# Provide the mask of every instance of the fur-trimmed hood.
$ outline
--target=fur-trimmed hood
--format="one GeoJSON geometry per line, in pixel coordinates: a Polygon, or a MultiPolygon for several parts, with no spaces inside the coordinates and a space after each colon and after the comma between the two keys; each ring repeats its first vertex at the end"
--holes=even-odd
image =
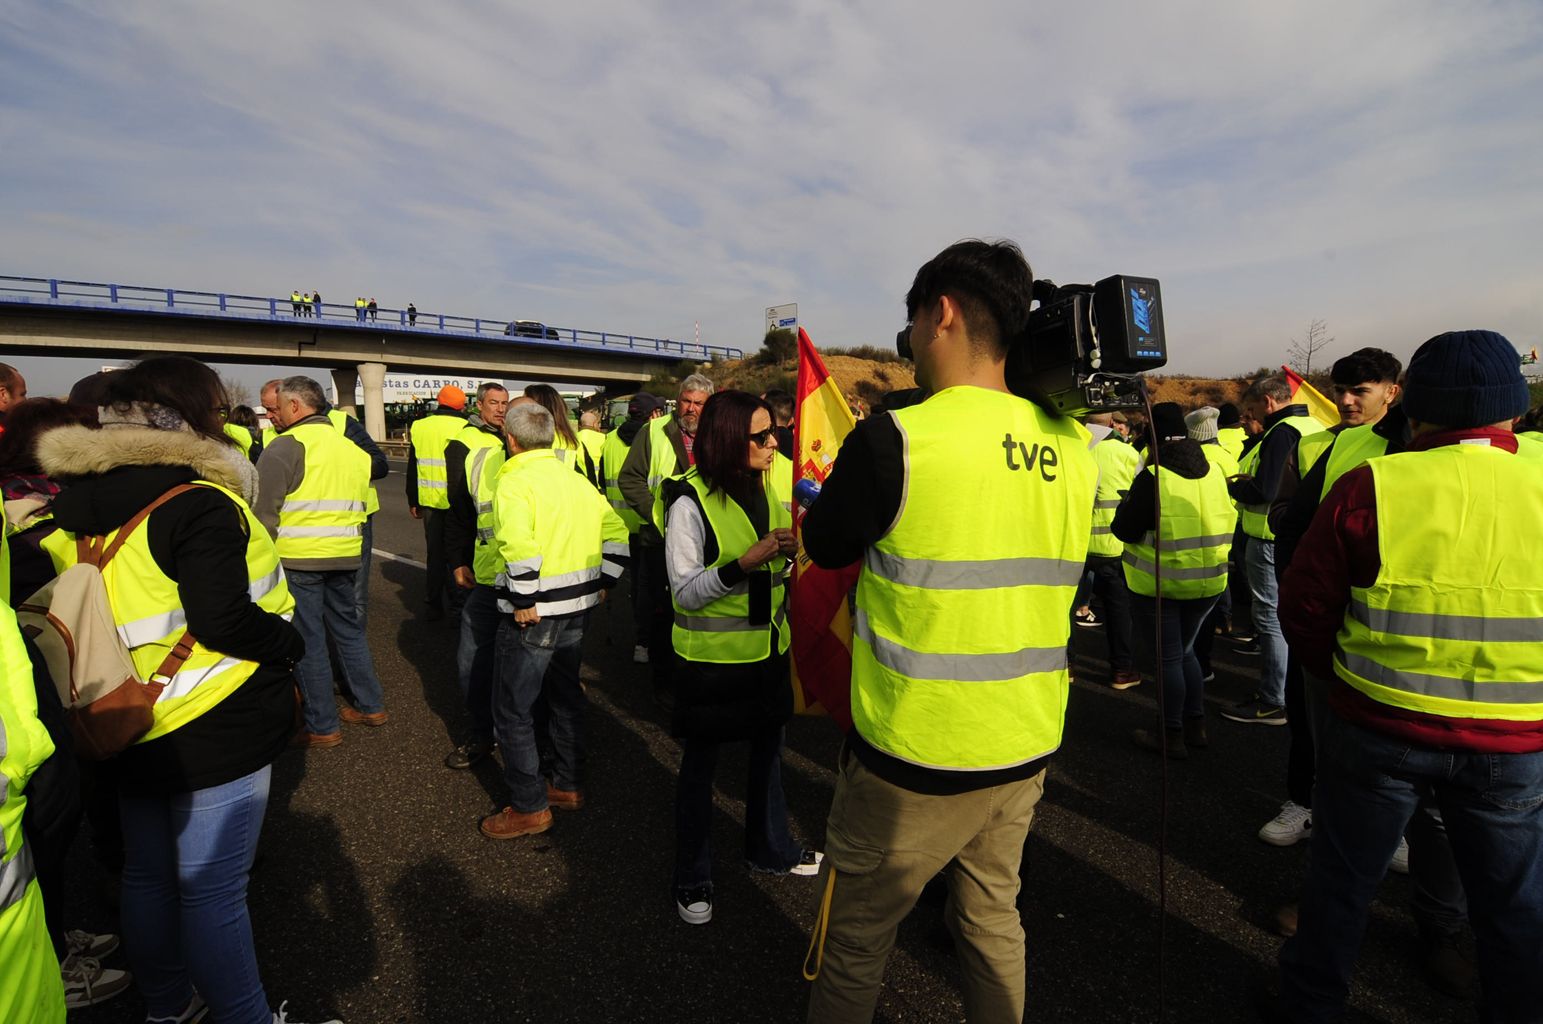
{"type": "Polygon", "coordinates": [[[96,429],[80,426],[64,426],[42,434],[37,443],[38,462],[46,475],[66,482],[83,477],[96,476],[127,466],[187,467],[199,478],[221,485],[242,496],[249,505],[256,500],[258,480],[255,468],[239,449],[185,430],[167,430],[124,424],[96,429]]]}

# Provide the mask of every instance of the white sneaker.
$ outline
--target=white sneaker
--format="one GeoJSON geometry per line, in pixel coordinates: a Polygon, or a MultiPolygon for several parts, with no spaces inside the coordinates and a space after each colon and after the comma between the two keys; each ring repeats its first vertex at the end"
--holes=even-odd
{"type": "Polygon", "coordinates": [[[103,968],[96,959],[76,954],[69,954],[61,965],[61,973],[64,985],[65,1004],[68,1009],[84,1008],[103,1002],[125,991],[132,983],[132,976],[126,971],[103,968]]]}
{"type": "Polygon", "coordinates": [[[112,934],[94,934],[81,930],[68,930],[65,936],[68,955],[80,955],[99,960],[119,949],[120,942],[117,936],[112,934]]]}
{"type": "MultiPolygon", "coordinates": [[[[281,1004],[278,1011],[273,1014],[272,1019],[272,1024],[301,1024],[301,1022],[293,1021],[288,1018],[286,1012],[287,1000],[281,1004]]],[[[316,1022],[316,1024],[344,1024],[341,1020],[335,1019],[322,1022],[316,1022]]]]}
{"type": "Polygon", "coordinates": [[[1399,844],[1393,855],[1389,866],[1391,871],[1407,875],[1409,871],[1409,850],[1407,839],[1401,837],[1399,844]]]}
{"type": "Polygon", "coordinates": [[[635,645],[633,653],[633,663],[645,664],[649,662],[649,653],[648,648],[642,645],[635,645]]]}
{"type": "Polygon", "coordinates": [[[1311,810],[1288,800],[1283,805],[1278,815],[1260,829],[1258,835],[1261,840],[1275,846],[1286,847],[1311,837],[1311,810]]]}

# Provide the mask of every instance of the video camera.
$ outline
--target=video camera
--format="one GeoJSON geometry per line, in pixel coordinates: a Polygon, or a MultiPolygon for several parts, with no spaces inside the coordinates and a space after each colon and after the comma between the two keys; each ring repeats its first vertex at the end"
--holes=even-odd
{"type": "Polygon", "coordinates": [[[1144,403],[1139,373],[1166,364],[1166,344],[1159,285],[1156,279],[1115,275],[1091,285],[1057,286],[1047,279],[1033,282],[1035,306],[1024,335],[1009,348],[1006,365],[1006,381],[1010,390],[1053,413],[1072,415],[1141,407],[1144,403]]]}

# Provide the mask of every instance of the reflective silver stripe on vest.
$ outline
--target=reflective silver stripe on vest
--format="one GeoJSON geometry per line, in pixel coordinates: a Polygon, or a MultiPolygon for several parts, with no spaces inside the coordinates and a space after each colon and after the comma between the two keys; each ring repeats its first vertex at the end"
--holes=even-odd
{"type": "Polygon", "coordinates": [[[626,511],[629,507],[625,499],[618,499],[614,500],[611,500],[610,503],[613,509],[619,512],[626,511]]]}
{"type": "Polygon", "coordinates": [[[1094,505],[1094,509],[1108,509],[1117,508],[1121,503],[1121,499],[1115,498],[1113,499],[1103,499],[1095,500],[1094,505]]]}
{"type": "Polygon", "coordinates": [[[185,629],[187,621],[184,609],[178,608],[168,612],[121,624],[117,628],[121,640],[128,648],[135,648],[147,644],[165,640],[177,631],[185,629]]]}
{"type": "Polygon", "coordinates": [[[608,477],[603,479],[603,485],[608,488],[614,488],[619,487],[619,477],[608,477]]]}
{"type": "Polygon", "coordinates": [[[865,554],[865,566],[875,574],[897,584],[939,590],[991,589],[1029,585],[1048,586],[1075,586],[1083,571],[1085,562],[1035,557],[971,560],[939,560],[899,556],[870,547],[865,554]]]}
{"type": "Polygon", "coordinates": [[[1036,673],[1061,671],[1067,667],[1067,652],[1064,645],[1047,648],[1025,648],[1012,652],[942,654],[918,652],[878,635],[872,628],[865,610],[859,606],[854,627],[855,635],[868,644],[880,665],[906,677],[917,679],[951,680],[965,682],[989,682],[1009,680],[1036,673]]]}
{"type": "MultiPolygon", "coordinates": [[[[163,614],[151,616],[119,625],[117,629],[123,644],[131,648],[164,640],[176,632],[187,627],[186,611],[179,607],[163,614]]],[[[282,567],[278,567],[264,577],[249,584],[248,591],[251,600],[255,603],[272,591],[284,578],[282,567]]]]}
{"type": "Polygon", "coordinates": [[[1363,601],[1352,598],[1349,609],[1350,616],[1374,632],[1435,639],[1466,641],[1477,643],[1543,643],[1543,618],[1494,618],[1433,613],[1402,612],[1372,608],[1363,601]]]}
{"type": "Polygon", "coordinates": [[[286,500],[281,507],[281,513],[292,512],[363,512],[366,508],[365,502],[345,499],[302,499],[300,500],[286,500]]]}
{"type": "Polygon", "coordinates": [[[660,476],[648,476],[646,479],[646,485],[651,490],[656,489],[664,477],[660,476]]]}
{"type": "Polygon", "coordinates": [[[420,466],[445,467],[447,464],[445,458],[433,458],[419,457],[416,462],[420,466]]]}
{"type": "MultiPolygon", "coordinates": [[[[1193,567],[1163,567],[1161,574],[1163,578],[1173,580],[1202,580],[1216,578],[1227,574],[1227,567],[1224,563],[1213,566],[1193,567]]],[[[1122,559],[1125,564],[1135,570],[1153,576],[1157,576],[1157,567],[1152,561],[1137,557],[1127,546],[1122,559]]]]}
{"type": "Polygon", "coordinates": [[[24,843],[15,856],[0,865],[0,914],[17,903],[25,896],[28,886],[36,877],[30,847],[24,843]]]}
{"type": "Polygon", "coordinates": [[[426,489],[447,489],[448,485],[446,481],[432,480],[427,480],[420,477],[418,481],[418,487],[426,489]]]}
{"type": "MultiPolygon", "coordinates": [[[[534,605],[534,609],[538,615],[548,617],[572,614],[586,610],[598,604],[601,597],[598,592],[559,602],[549,602],[537,601],[534,605]]],[[[511,614],[517,610],[513,603],[501,598],[498,602],[499,611],[506,614],[511,614]]]]}
{"type": "Polygon", "coordinates": [[[186,696],[191,693],[199,686],[219,674],[243,664],[242,658],[224,657],[207,667],[195,668],[184,668],[173,675],[158,698],[157,703],[186,696]]]}
{"type": "Polygon", "coordinates": [[[361,537],[363,532],[362,524],[345,526],[290,526],[280,525],[277,532],[279,538],[292,537],[361,537]]]}
{"type": "Polygon", "coordinates": [[[1335,656],[1351,672],[1378,685],[1409,693],[1468,702],[1511,704],[1543,704],[1543,680],[1535,682],[1480,682],[1392,669],[1357,654],[1341,652],[1335,656]]]}
{"type": "MultiPolygon", "coordinates": [[[[480,489],[480,478],[488,453],[492,449],[485,447],[480,447],[473,458],[467,486],[468,493],[475,499],[480,489]]],[[[487,503],[479,503],[477,507],[480,514],[491,509],[491,502],[487,503]]]]}
{"type": "Polygon", "coordinates": [[[492,528],[482,528],[477,530],[477,542],[486,544],[490,543],[494,540],[495,532],[492,528]]]}
{"type": "MultiPolygon", "coordinates": [[[[1194,550],[1229,545],[1234,537],[1230,534],[1173,539],[1163,542],[1162,547],[1166,551],[1194,550]]],[[[1141,546],[1156,547],[1154,534],[1150,531],[1142,537],[1141,546]]]]}
{"type": "Polygon", "coordinates": [[[480,516],[488,513],[492,511],[493,504],[490,500],[486,502],[479,502],[476,507],[477,514],[480,516]]]}
{"type": "Polygon", "coordinates": [[[753,624],[745,617],[719,616],[695,616],[676,611],[674,617],[675,625],[687,630],[697,632],[742,632],[766,630],[769,625],[781,629],[786,621],[786,604],[784,600],[769,623],[753,624]]]}
{"type": "Polygon", "coordinates": [[[602,574],[600,565],[571,572],[549,576],[542,575],[539,580],[541,590],[552,590],[598,580],[602,574]]]}
{"type": "Polygon", "coordinates": [[[1105,535],[1112,534],[1112,527],[1108,526],[1098,526],[1096,525],[1092,527],[1092,535],[1105,535]]]}

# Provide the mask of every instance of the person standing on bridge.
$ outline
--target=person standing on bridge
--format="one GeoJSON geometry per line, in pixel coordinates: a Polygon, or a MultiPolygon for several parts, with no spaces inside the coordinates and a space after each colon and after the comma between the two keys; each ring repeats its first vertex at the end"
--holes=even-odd
{"type": "Polygon", "coordinates": [[[312,292],[312,303],[314,314],[318,318],[322,316],[322,296],[318,289],[312,292]]]}
{"type": "Polygon", "coordinates": [[[302,297],[299,289],[294,289],[291,296],[292,308],[292,315],[297,317],[301,315],[302,303],[302,297]]]}
{"type": "Polygon", "coordinates": [[[506,457],[503,429],[510,402],[508,390],[498,382],[481,383],[476,394],[477,410],[446,448],[449,506],[446,514],[445,545],[456,587],[465,593],[460,622],[460,640],[457,653],[458,679],[472,726],[470,739],[445,756],[446,767],[466,769],[490,754],[493,748],[492,695],[495,644],[500,617],[496,584],[502,568],[493,534],[493,485],[506,457]]]}
{"type": "MultiPolygon", "coordinates": [[[[650,612],[646,627],[655,701],[666,709],[673,707],[671,679],[674,656],[671,640],[672,608],[662,535],[654,525],[654,505],[664,479],[682,474],[694,464],[693,451],[701,410],[714,388],[712,380],[696,373],[681,381],[674,416],[653,419],[635,438],[620,471],[618,485],[624,499],[641,521],[639,539],[644,562],[634,580],[647,596],[650,612]]],[[[644,623],[638,622],[639,632],[645,629],[644,623]]]]}
{"type": "Polygon", "coordinates": [[[497,599],[501,615],[496,642],[493,717],[510,797],[508,806],[482,820],[480,832],[492,839],[510,839],[549,830],[552,823],[551,806],[576,811],[583,807],[584,721],[585,693],[580,681],[581,644],[589,610],[598,606],[626,568],[626,528],[598,492],[557,459],[552,447],[556,421],[543,405],[525,400],[510,406],[505,425],[508,457],[498,475],[493,499],[492,522],[503,584],[497,599]],[[545,697],[553,756],[552,780],[543,778],[532,710],[545,697]]]}
{"type": "MultiPolygon", "coordinates": [[[[424,523],[426,546],[426,617],[433,622],[444,618],[444,601],[449,570],[445,541],[446,515],[449,505],[446,447],[466,427],[466,394],[457,386],[447,385],[439,389],[435,411],[412,423],[410,428],[406,488],[410,514],[424,523]]],[[[452,610],[459,612],[461,601],[460,589],[452,587],[448,595],[452,610]]]]}
{"type": "Polygon", "coordinates": [[[380,727],[388,721],[382,690],[356,610],[354,584],[361,557],[369,493],[370,457],[345,439],[326,416],[327,403],[319,385],[309,377],[286,377],[279,387],[277,416],[282,433],[263,453],[258,464],[259,494],[253,511],[275,540],[296,606],[295,623],[305,640],[305,654],[295,669],[304,702],[304,726],[293,744],[302,747],[331,747],[343,742],[338,721],[380,727]],[[327,642],[329,637],[337,649],[344,678],[357,708],[335,705],[327,642]]]}
{"type": "Polygon", "coordinates": [[[367,307],[369,320],[373,322],[377,320],[378,307],[375,298],[371,297],[368,301],[367,307]]]}
{"type": "Polygon", "coordinates": [[[356,317],[357,322],[364,323],[366,316],[366,300],[361,296],[357,296],[355,301],[356,317]]]}
{"type": "Polygon", "coordinates": [[[410,301],[406,309],[409,326],[414,327],[416,323],[418,312],[414,304],[410,301]]]}

